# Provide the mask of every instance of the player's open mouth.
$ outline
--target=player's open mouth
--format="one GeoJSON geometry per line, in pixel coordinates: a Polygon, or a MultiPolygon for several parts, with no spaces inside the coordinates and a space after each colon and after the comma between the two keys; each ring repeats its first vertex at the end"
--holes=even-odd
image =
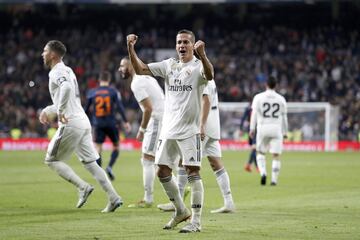
{"type": "Polygon", "coordinates": [[[185,54],[187,52],[184,50],[180,50],[179,53],[181,54],[185,54]]]}

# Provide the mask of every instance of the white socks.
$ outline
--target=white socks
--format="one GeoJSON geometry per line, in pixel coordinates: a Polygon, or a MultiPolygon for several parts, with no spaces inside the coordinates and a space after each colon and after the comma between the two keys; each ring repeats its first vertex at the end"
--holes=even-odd
{"type": "Polygon", "coordinates": [[[215,176],[216,174],[216,179],[222,193],[222,194],[224,201],[224,206],[231,207],[234,205],[230,187],[230,180],[227,172],[224,167],[214,172],[215,176]]]}
{"type": "Polygon", "coordinates": [[[200,225],[201,220],[201,216],[203,204],[204,196],[204,189],[202,181],[200,176],[198,175],[193,175],[188,177],[188,180],[191,187],[191,204],[192,212],[191,223],[200,225]]]}
{"type": "Polygon", "coordinates": [[[275,159],[273,159],[272,164],[272,181],[273,183],[277,183],[280,170],[281,166],[281,162],[279,160],[275,159]]]}
{"type": "Polygon", "coordinates": [[[87,185],[90,185],[83,180],[74,172],[72,168],[65,163],[61,161],[53,161],[51,162],[46,162],[47,165],[59,175],[63,178],[71,183],[77,187],[77,188],[82,189],[87,185]]]}
{"type": "Polygon", "coordinates": [[[152,203],[153,201],[153,192],[154,186],[155,172],[155,168],[154,161],[149,160],[142,158],[141,161],[143,168],[143,175],[144,195],[144,201],[147,203],[152,203]]]}
{"type": "Polygon", "coordinates": [[[265,156],[263,154],[259,153],[258,152],[256,157],[257,163],[260,173],[261,176],[267,175],[266,168],[265,156]]]}
{"type": "Polygon", "coordinates": [[[107,194],[110,201],[113,202],[120,198],[116,191],[112,185],[105,172],[96,162],[97,161],[93,161],[95,162],[85,163],[84,164],[85,169],[89,171],[96,180],[107,194]]]}
{"type": "Polygon", "coordinates": [[[174,205],[176,209],[176,212],[183,212],[186,207],[184,204],[184,203],[181,196],[176,182],[173,178],[171,174],[170,176],[163,178],[159,178],[160,182],[162,185],[169,199],[174,205]]]}
{"type": "MultiPolygon", "coordinates": [[[[276,159],[273,159],[272,164],[272,178],[271,182],[276,184],[278,180],[279,172],[280,172],[281,164],[280,160],[276,159]]],[[[267,175],[266,168],[265,156],[262,154],[258,153],[257,156],[257,162],[261,177],[262,176],[267,175]]]]}
{"type": "Polygon", "coordinates": [[[188,176],[186,171],[184,167],[178,167],[177,177],[177,181],[179,189],[180,194],[183,199],[184,197],[184,193],[186,185],[188,181],[188,176]]]}

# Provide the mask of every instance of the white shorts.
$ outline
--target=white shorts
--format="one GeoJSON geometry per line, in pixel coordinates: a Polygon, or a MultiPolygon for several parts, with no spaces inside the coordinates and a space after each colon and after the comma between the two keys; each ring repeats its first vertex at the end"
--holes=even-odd
{"type": "Polygon", "coordinates": [[[155,158],[155,164],[160,165],[166,165],[172,169],[176,169],[178,165],[180,158],[182,159],[182,164],[185,166],[201,166],[201,147],[200,134],[196,134],[186,139],[159,139],[158,147],[155,158]]]}
{"type": "Polygon", "coordinates": [[[142,144],[142,153],[147,154],[153,156],[155,156],[156,150],[158,143],[161,127],[162,123],[161,120],[150,118],[147,128],[144,134],[144,138],[142,144]]]}
{"type": "Polygon", "coordinates": [[[283,145],[283,137],[281,132],[279,129],[272,127],[262,127],[257,129],[256,142],[256,150],[260,152],[265,153],[268,151],[272,154],[280,154],[282,153],[283,145]]]}
{"type": "Polygon", "coordinates": [[[91,129],[80,129],[75,127],[67,126],[60,126],[57,130],[54,136],[49,143],[45,160],[46,162],[55,161],[63,161],[68,160],[73,152],[75,152],[81,162],[91,162],[99,159],[99,155],[95,148],[92,140],[91,129]]]}
{"type": "Polygon", "coordinates": [[[211,138],[207,136],[205,136],[205,138],[202,142],[202,156],[205,157],[209,156],[212,157],[217,157],[221,158],[222,156],[221,147],[219,141],[219,140],[211,138]]]}

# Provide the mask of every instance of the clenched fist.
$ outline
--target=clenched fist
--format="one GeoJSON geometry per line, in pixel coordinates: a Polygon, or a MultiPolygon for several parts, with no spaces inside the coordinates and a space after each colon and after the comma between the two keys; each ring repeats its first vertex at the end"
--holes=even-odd
{"type": "Polygon", "coordinates": [[[138,36],[134,34],[130,34],[128,35],[127,36],[127,45],[129,46],[133,46],[135,45],[138,38],[138,36]]]}
{"type": "Polygon", "coordinates": [[[194,47],[194,51],[196,52],[198,56],[202,58],[203,57],[205,56],[205,43],[203,41],[199,40],[195,43],[194,47]]]}

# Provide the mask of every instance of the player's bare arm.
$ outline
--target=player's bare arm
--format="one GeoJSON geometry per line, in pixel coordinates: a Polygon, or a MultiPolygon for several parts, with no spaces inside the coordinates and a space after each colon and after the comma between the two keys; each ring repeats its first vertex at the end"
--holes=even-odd
{"type": "Polygon", "coordinates": [[[205,127],[208,117],[210,110],[210,100],[208,95],[203,95],[202,100],[201,118],[200,129],[200,135],[202,142],[205,138],[205,127]]]}
{"type": "Polygon", "coordinates": [[[152,104],[150,98],[146,98],[139,103],[144,109],[142,116],[142,118],[139,130],[137,134],[137,140],[142,141],[144,137],[144,132],[145,132],[149,121],[151,117],[152,111],[152,104]]]}
{"type": "Polygon", "coordinates": [[[141,75],[148,75],[153,76],[149,68],[137,55],[134,47],[137,41],[138,37],[137,35],[133,34],[129,34],[127,37],[127,47],[129,55],[129,58],[134,69],[136,74],[141,75]]]}
{"type": "Polygon", "coordinates": [[[207,80],[211,80],[214,79],[214,69],[211,63],[207,57],[205,51],[205,44],[203,41],[199,40],[195,43],[194,48],[194,50],[200,59],[202,63],[204,71],[204,74],[207,80]]]}

